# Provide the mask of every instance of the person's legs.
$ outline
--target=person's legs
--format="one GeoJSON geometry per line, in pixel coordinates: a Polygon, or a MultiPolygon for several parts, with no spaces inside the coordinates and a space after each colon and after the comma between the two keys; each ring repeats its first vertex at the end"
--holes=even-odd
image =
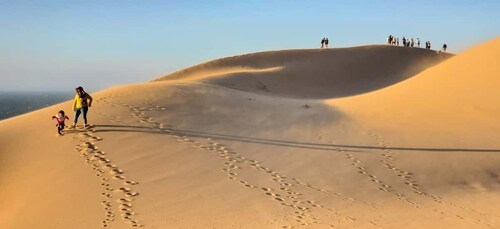
{"type": "Polygon", "coordinates": [[[74,128],[76,125],[81,112],[81,108],[79,108],[78,110],[77,108],[75,115],[73,124],[74,128]]]}
{"type": "Polygon", "coordinates": [[[64,129],[64,125],[58,124],[58,134],[62,134],[62,130],[64,129]]]}
{"type": "Polygon", "coordinates": [[[88,107],[84,107],[83,109],[82,107],[83,118],[84,122],[84,126],[88,125],[87,124],[87,117],[88,107]]]}

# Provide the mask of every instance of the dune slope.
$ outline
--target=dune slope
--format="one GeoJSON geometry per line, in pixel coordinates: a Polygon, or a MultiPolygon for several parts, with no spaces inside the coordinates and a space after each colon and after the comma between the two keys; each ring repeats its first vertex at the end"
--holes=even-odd
{"type": "MultiPolygon", "coordinates": [[[[180,72],[177,79],[117,87],[91,94],[96,99],[89,113],[89,121],[96,126],[89,129],[69,130],[63,137],[57,137],[50,116],[62,108],[70,114],[68,102],[9,119],[0,121],[0,228],[496,228],[500,226],[500,171],[498,167],[500,147],[496,141],[500,136],[498,107],[494,106],[498,69],[494,65],[498,48],[498,39],[470,50],[412,77],[401,74],[380,74],[370,93],[341,99],[321,100],[294,97],[323,98],[360,94],[366,86],[366,75],[359,73],[360,81],[349,81],[349,77],[337,74],[339,81],[353,86],[340,93],[326,91],[316,84],[307,84],[299,66],[312,70],[329,66],[322,53],[342,63],[342,58],[334,53],[341,52],[371,66],[373,59],[362,57],[367,51],[396,53],[394,59],[402,59],[398,52],[437,58],[424,50],[412,50],[393,47],[364,47],[337,50],[295,51],[319,57],[298,59],[294,55],[272,52],[283,57],[266,59],[270,55],[230,58],[225,61],[242,61],[237,64],[224,64],[212,68],[203,64],[189,74],[180,72]],[[269,77],[270,92],[264,92],[252,83],[245,74],[262,79],[269,77]],[[297,68],[294,80],[289,80],[282,72],[297,68]],[[476,80],[470,74],[479,72],[489,82],[476,80]],[[224,85],[224,79],[245,88],[224,85]],[[383,89],[382,82],[399,82],[383,89]],[[459,90],[468,90],[468,95],[452,94],[459,90]],[[281,82],[284,87],[273,87],[270,82],[281,82]],[[281,58],[290,61],[274,62],[281,58]]],[[[358,64],[330,64],[342,67],[345,73],[361,71],[358,64]]],[[[369,68],[387,68],[376,64],[369,68]]],[[[420,60],[406,66],[417,66],[420,60]]]]}
{"type": "MultiPolygon", "coordinates": [[[[500,39],[496,39],[473,48],[433,68],[427,70],[415,76],[408,80],[381,90],[363,95],[328,101],[351,115],[368,122],[376,123],[387,128],[399,129],[403,126],[408,127],[407,135],[412,132],[418,135],[429,133],[431,138],[441,135],[457,139],[452,145],[474,145],[486,147],[500,147],[496,139],[500,124],[498,120],[500,109],[499,103],[500,95],[500,67],[498,63],[500,56],[500,39]]],[[[423,136],[418,137],[426,139],[428,144],[431,139],[427,139],[423,136]]]]}
{"type": "Polygon", "coordinates": [[[296,98],[333,98],[354,95],[378,89],[406,79],[425,69],[446,59],[452,55],[442,54],[437,55],[435,51],[414,48],[410,49],[401,47],[377,45],[348,48],[293,50],[272,51],[256,53],[219,59],[194,66],[168,75],[155,80],[156,81],[181,79],[201,81],[240,90],[296,98]]]}

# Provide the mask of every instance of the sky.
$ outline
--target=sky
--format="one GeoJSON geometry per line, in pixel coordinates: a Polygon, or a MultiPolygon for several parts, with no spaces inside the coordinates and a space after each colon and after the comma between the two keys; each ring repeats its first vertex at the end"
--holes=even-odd
{"type": "Polygon", "coordinates": [[[389,34],[399,37],[419,37],[423,44],[428,40],[432,42],[434,49],[446,43],[450,52],[457,53],[500,35],[500,0],[482,0],[390,1],[386,0],[334,1],[265,0],[259,1],[205,1],[91,0],[78,1],[56,0],[48,1],[0,0],[0,91],[71,91],[80,84],[90,92],[122,84],[145,82],[199,63],[223,57],[261,51],[289,49],[319,48],[322,37],[329,37],[330,47],[346,47],[370,44],[383,44],[389,34]]]}

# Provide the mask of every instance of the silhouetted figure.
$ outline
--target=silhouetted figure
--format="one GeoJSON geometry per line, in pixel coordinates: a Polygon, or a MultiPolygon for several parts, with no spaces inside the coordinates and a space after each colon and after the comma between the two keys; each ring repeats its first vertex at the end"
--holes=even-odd
{"type": "Polygon", "coordinates": [[[443,46],[443,52],[446,52],[447,46],[445,43],[443,46]]]}
{"type": "Polygon", "coordinates": [[[324,48],[325,44],[326,37],[325,39],[324,37],[321,41],[321,48],[324,48]]]}
{"type": "Polygon", "coordinates": [[[431,43],[432,42],[428,41],[428,49],[431,49],[431,43]]]}
{"type": "Polygon", "coordinates": [[[388,36],[387,41],[388,45],[391,45],[393,40],[393,36],[391,35],[389,35],[389,38],[388,36]]]}
{"type": "Polygon", "coordinates": [[[414,40],[412,37],[410,40],[410,46],[413,47],[414,47],[414,40]]]}
{"type": "Polygon", "coordinates": [[[399,46],[399,38],[397,38],[396,41],[396,45],[399,46]]]}
{"type": "Polygon", "coordinates": [[[420,49],[420,40],[421,39],[417,38],[417,45],[420,49]]]}
{"type": "Polygon", "coordinates": [[[325,48],[328,48],[329,41],[327,37],[325,40],[325,48]]]}
{"type": "Polygon", "coordinates": [[[406,38],[404,37],[403,36],[402,41],[403,46],[407,46],[406,45],[407,41],[406,43],[406,38]]]}

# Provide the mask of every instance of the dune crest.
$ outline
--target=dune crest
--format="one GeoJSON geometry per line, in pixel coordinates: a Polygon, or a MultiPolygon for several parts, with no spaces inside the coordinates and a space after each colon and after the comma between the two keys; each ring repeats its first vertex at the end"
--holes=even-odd
{"type": "Polygon", "coordinates": [[[319,49],[289,50],[262,52],[224,58],[211,61],[178,71],[153,81],[178,80],[196,80],[244,91],[295,98],[324,99],[355,95],[382,88],[406,79],[429,67],[441,62],[453,55],[444,53],[437,55],[435,51],[417,48],[411,48],[377,45],[347,48],[319,49]],[[269,69],[273,68],[280,71],[256,71],[250,69],[269,69]]]}
{"type": "Polygon", "coordinates": [[[500,98],[500,67],[498,63],[500,56],[500,37],[473,48],[433,68],[427,70],[415,76],[408,80],[381,90],[357,96],[328,101],[329,103],[356,117],[367,122],[377,123],[381,128],[401,129],[401,125],[408,127],[406,132],[432,132],[434,138],[437,133],[445,135],[452,135],[461,140],[456,144],[462,144],[475,142],[479,145],[489,144],[488,145],[500,147],[491,136],[497,136],[496,131],[500,131],[500,122],[498,118],[500,114],[500,107],[498,102],[500,98]]]}

